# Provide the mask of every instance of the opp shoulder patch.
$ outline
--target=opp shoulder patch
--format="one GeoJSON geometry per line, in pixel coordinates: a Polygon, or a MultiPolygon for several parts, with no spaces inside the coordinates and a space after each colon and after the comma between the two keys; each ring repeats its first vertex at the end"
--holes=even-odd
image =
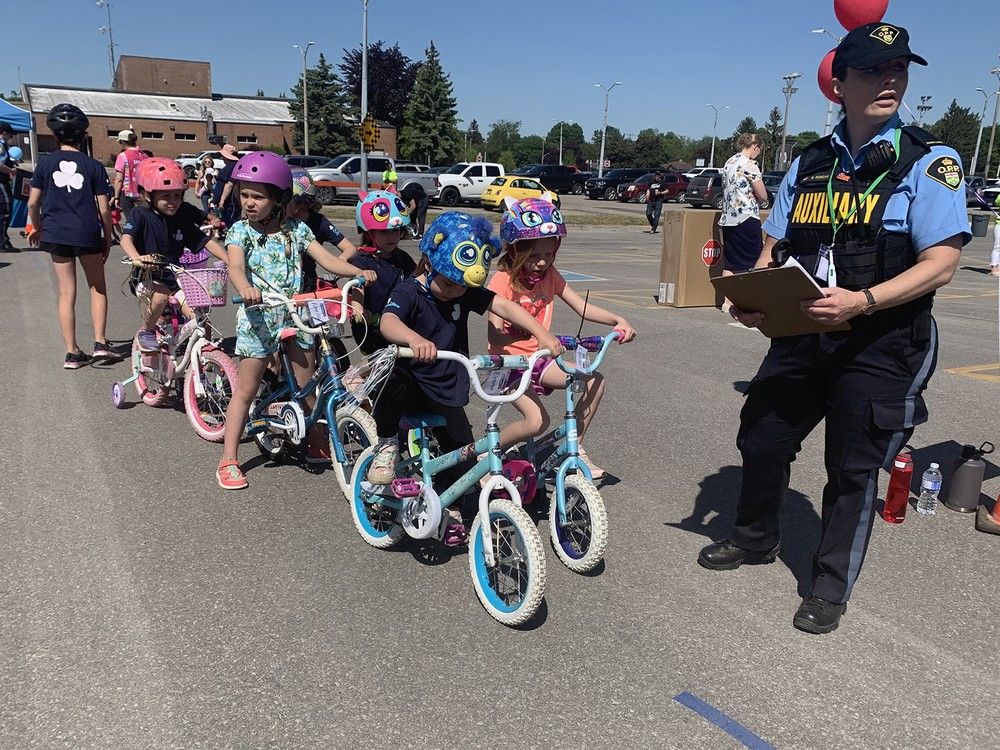
{"type": "Polygon", "coordinates": [[[961,165],[955,158],[948,156],[942,156],[933,160],[926,168],[925,173],[927,176],[952,190],[956,191],[963,185],[964,175],[961,165]]]}

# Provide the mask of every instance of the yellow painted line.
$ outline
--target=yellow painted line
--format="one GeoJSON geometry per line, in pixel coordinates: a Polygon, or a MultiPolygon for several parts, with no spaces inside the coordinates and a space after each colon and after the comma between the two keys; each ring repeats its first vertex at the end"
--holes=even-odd
{"type": "Polygon", "coordinates": [[[1000,383],[1000,363],[990,363],[988,364],[975,365],[946,369],[948,373],[962,376],[981,381],[995,383],[1000,383]],[[994,370],[998,374],[989,374],[994,370]]]}

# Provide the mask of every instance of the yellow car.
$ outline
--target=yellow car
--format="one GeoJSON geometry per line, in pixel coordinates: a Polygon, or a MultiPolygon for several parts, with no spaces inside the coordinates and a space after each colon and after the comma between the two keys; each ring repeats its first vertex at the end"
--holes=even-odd
{"type": "Polygon", "coordinates": [[[514,175],[494,179],[482,193],[481,202],[484,208],[492,210],[504,210],[504,197],[510,197],[514,199],[531,198],[540,198],[543,194],[548,193],[553,204],[558,207],[560,204],[558,196],[554,191],[547,190],[539,181],[533,178],[514,175]]]}

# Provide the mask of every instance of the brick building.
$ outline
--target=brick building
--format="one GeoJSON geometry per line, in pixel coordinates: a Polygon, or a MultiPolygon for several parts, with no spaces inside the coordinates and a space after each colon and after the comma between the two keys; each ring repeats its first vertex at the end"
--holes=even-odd
{"type": "MultiPolygon", "coordinates": [[[[32,154],[56,150],[58,146],[46,127],[46,116],[51,107],[61,102],[70,102],[85,112],[90,120],[90,153],[99,160],[110,164],[121,149],[116,141],[119,130],[131,128],[139,138],[139,146],[157,155],[171,158],[215,148],[208,140],[210,135],[219,136],[240,148],[250,144],[290,151],[293,138],[294,121],[285,98],[217,94],[212,91],[211,64],[206,62],[123,55],[119,58],[112,89],[79,88],[52,85],[22,84],[22,96],[36,124],[31,145],[32,154]]],[[[395,155],[396,131],[389,125],[383,128],[378,148],[395,155]]]]}

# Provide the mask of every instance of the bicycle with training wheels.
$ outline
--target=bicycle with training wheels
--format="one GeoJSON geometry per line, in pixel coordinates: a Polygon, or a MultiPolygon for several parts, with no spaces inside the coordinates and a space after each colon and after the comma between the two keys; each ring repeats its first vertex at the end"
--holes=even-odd
{"type": "Polygon", "coordinates": [[[584,573],[593,570],[603,559],[607,544],[607,514],[601,494],[593,481],[589,467],[580,459],[576,405],[585,390],[587,378],[598,370],[609,347],[621,335],[616,331],[607,335],[586,337],[557,336],[567,352],[575,351],[575,362],[572,366],[561,358],[554,359],[567,378],[565,393],[566,410],[563,423],[545,435],[526,441],[523,446],[511,450],[504,464],[504,474],[519,487],[523,503],[531,503],[548,485],[552,485],[549,500],[549,524],[551,544],[559,560],[573,572],[584,573]],[[592,352],[596,355],[591,363],[589,356],[592,352]]]}
{"type": "Polygon", "coordinates": [[[165,404],[173,391],[180,393],[189,422],[200,437],[213,442],[224,440],[226,411],[238,380],[237,367],[212,336],[210,309],[226,305],[228,271],[224,267],[191,268],[167,262],[149,263],[123,258],[122,263],[137,268],[153,266],[173,271],[184,293],[183,300],[195,314],[189,320],[183,315],[181,295],[171,295],[156,329],[159,350],[151,352],[141,352],[137,336],[132,340],[131,377],[113,383],[111,391],[112,404],[118,409],[126,406],[126,385],[134,384],[140,398],[147,405],[157,407],[165,404]]]}
{"type": "MultiPolygon", "coordinates": [[[[336,355],[330,343],[331,338],[344,335],[344,329],[351,306],[348,302],[350,288],[364,286],[364,277],[359,276],[347,282],[343,289],[335,288],[288,296],[273,290],[262,290],[262,307],[285,307],[294,326],[281,331],[281,340],[294,339],[299,330],[318,339],[319,356],[315,372],[301,388],[295,381],[288,353],[283,346],[280,350],[281,373],[266,371],[248,418],[245,434],[253,438],[260,452],[274,461],[284,460],[315,425],[326,425],[329,433],[331,459],[338,484],[346,497],[350,497],[352,475],[358,454],[376,442],[376,427],[373,419],[361,406],[377,378],[376,373],[348,391],[336,364],[336,355]],[[310,409],[307,398],[314,396],[316,401],[310,409]]],[[[239,297],[233,297],[234,304],[243,303],[239,297]]]]}
{"type": "MultiPolygon", "coordinates": [[[[381,549],[393,548],[405,535],[419,540],[434,539],[443,540],[449,521],[448,509],[488,476],[487,482],[479,490],[478,511],[468,536],[470,574],[478,598],[491,617],[508,626],[522,625],[534,616],[544,596],[545,562],[539,532],[521,505],[517,487],[503,475],[497,418],[500,407],[519,398],[529,386],[534,361],[550,354],[544,349],[528,357],[479,355],[470,358],[454,352],[438,351],[436,357],[457,362],[468,370],[474,392],[488,405],[486,434],[471,444],[438,456],[431,455],[429,431],[444,424],[444,418],[431,414],[406,415],[403,422],[418,430],[419,452],[399,462],[395,469],[396,479],[389,485],[374,485],[365,478],[374,456],[374,447],[366,449],[356,461],[350,508],[357,529],[366,543],[381,549]],[[476,458],[475,464],[453,484],[439,493],[433,488],[433,479],[441,472],[476,458]],[[506,385],[508,369],[524,369],[519,384],[511,393],[496,392],[506,385]],[[480,373],[491,373],[485,388],[479,379],[480,373]]],[[[390,347],[399,357],[412,357],[411,349],[390,347]]]]}

